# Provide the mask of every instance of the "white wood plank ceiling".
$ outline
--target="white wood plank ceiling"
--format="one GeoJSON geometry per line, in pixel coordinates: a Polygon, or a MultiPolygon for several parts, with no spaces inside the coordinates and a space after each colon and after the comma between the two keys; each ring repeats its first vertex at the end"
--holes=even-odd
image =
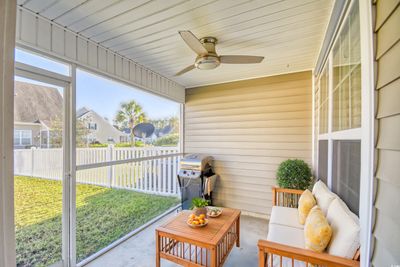
{"type": "Polygon", "coordinates": [[[304,70],[313,68],[321,45],[332,7],[332,0],[167,0],[18,0],[18,4],[65,27],[149,68],[187,87],[231,81],[304,70]],[[183,68],[194,63],[195,55],[186,45],[178,34],[178,30],[190,30],[198,37],[212,36],[218,38],[217,50],[218,54],[236,54],[265,56],[265,60],[260,64],[246,65],[222,65],[213,70],[194,70],[177,78],[173,75],[183,68]]]}

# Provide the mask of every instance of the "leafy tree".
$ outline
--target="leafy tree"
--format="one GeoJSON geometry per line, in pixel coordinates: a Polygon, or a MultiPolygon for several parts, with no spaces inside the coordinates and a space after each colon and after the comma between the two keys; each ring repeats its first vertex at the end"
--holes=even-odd
{"type": "Polygon", "coordinates": [[[160,119],[152,120],[148,121],[153,124],[157,129],[161,129],[169,125],[173,128],[172,129],[171,134],[179,133],[179,118],[176,116],[171,116],[171,117],[160,119]]]}
{"type": "MultiPolygon", "coordinates": [[[[50,143],[51,147],[57,148],[62,147],[63,126],[63,122],[61,117],[57,116],[50,121],[50,143]]],[[[83,119],[77,119],[76,122],[76,146],[79,147],[86,147],[89,145],[87,141],[87,136],[91,133],[91,129],[88,129],[86,121],[83,119]]]]}
{"type": "Polygon", "coordinates": [[[179,132],[179,126],[180,128],[179,122],[179,118],[177,116],[173,116],[168,119],[169,122],[169,126],[170,124],[172,126],[172,130],[171,134],[178,134],[179,132]]]}
{"type": "Polygon", "coordinates": [[[143,109],[136,101],[132,100],[130,101],[125,103],[121,103],[120,109],[117,113],[116,117],[114,121],[117,127],[121,130],[126,129],[126,128],[130,129],[130,135],[131,143],[134,144],[134,138],[133,129],[137,124],[142,123],[147,121],[147,117],[143,109]]]}

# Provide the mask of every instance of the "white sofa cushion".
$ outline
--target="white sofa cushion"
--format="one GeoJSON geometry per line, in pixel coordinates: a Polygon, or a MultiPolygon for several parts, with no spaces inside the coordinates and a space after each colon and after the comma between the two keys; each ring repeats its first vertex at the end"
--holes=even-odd
{"type": "Polygon", "coordinates": [[[327,213],[329,206],[334,199],[337,198],[337,195],[330,191],[328,187],[321,181],[320,180],[315,183],[312,192],[317,202],[317,204],[321,209],[326,217],[327,213]]]}
{"type": "Polygon", "coordinates": [[[274,242],[290,246],[301,248],[305,248],[304,234],[304,230],[302,229],[287,226],[276,224],[271,224],[270,222],[269,226],[267,238],[268,241],[274,242]]]}
{"type": "Polygon", "coordinates": [[[332,255],[343,257],[350,259],[352,259],[360,245],[360,227],[358,217],[353,213],[349,209],[341,199],[335,198],[329,207],[327,215],[328,222],[330,223],[332,230],[332,236],[329,246],[328,244],[327,252],[332,255]]]}
{"type": "Polygon", "coordinates": [[[298,211],[296,208],[292,208],[279,206],[273,206],[272,209],[269,224],[275,224],[287,226],[297,228],[302,230],[304,226],[299,223],[298,218],[298,211]]]}

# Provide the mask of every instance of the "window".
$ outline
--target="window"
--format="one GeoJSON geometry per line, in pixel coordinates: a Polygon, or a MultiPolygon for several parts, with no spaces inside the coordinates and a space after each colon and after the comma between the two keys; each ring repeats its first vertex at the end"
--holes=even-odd
{"type": "Polygon", "coordinates": [[[329,68],[325,67],[322,73],[320,80],[320,91],[319,89],[320,94],[319,101],[320,101],[319,124],[319,130],[321,134],[323,133],[327,133],[328,131],[328,103],[329,105],[328,96],[328,82],[329,78],[328,73],[328,69],[329,68]]]}
{"type": "Polygon", "coordinates": [[[27,146],[32,145],[32,130],[14,130],[14,145],[21,146],[27,146]]]}
{"type": "Polygon", "coordinates": [[[360,45],[360,28],[358,2],[354,0],[344,20],[324,68],[316,78],[315,92],[315,128],[317,140],[315,140],[317,156],[317,177],[324,182],[336,193],[342,198],[353,212],[358,214],[359,210],[360,182],[361,134],[361,68],[360,45]]]}
{"type": "Polygon", "coordinates": [[[97,124],[93,122],[89,122],[88,125],[88,129],[92,130],[96,130],[97,128],[97,124]]]}
{"type": "Polygon", "coordinates": [[[358,8],[353,8],[348,18],[345,22],[341,33],[337,40],[333,50],[333,131],[339,131],[348,129],[359,128],[361,125],[361,82],[360,41],[358,8]]]}
{"type": "Polygon", "coordinates": [[[361,142],[357,140],[357,141],[338,140],[333,142],[333,157],[332,190],[338,194],[347,204],[352,211],[357,214],[359,213],[359,204],[360,182],[360,164],[361,160],[360,156],[361,146],[361,142]]]}
{"type": "Polygon", "coordinates": [[[326,184],[327,184],[328,170],[328,141],[326,140],[320,140],[319,143],[318,159],[318,163],[319,169],[318,167],[318,172],[317,176],[319,180],[321,180],[326,184]]]}

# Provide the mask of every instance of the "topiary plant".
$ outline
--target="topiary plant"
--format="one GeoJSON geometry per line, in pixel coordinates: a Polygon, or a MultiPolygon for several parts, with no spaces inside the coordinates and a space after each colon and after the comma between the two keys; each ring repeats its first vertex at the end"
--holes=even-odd
{"type": "Polygon", "coordinates": [[[290,159],[282,162],[279,166],[276,174],[277,178],[278,185],[283,188],[300,189],[305,190],[311,185],[312,181],[312,177],[311,170],[307,163],[302,160],[296,159],[290,159]]]}

